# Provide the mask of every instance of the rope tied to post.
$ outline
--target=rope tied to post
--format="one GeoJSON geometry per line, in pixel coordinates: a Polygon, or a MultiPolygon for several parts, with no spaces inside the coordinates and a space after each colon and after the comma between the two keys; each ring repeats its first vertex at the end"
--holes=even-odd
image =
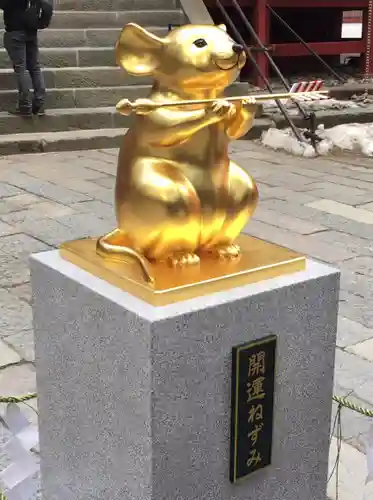
{"type": "Polygon", "coordinates": [[[373,418],[373,410],[370,410],[362,407],[353,403],[346,398],[345,397],[333,396],[333,400],[341,406],[349,409],[367,417],[373,418]]]}
{"type": "Polygon", "coordinates": [[[17,397],[11,396],[10,397],[4,396],[0,396],[0,403],[10,404],[11,403],[22,403],[26,401],[28,401],[37,397],[37,393],[32,393],[17,397]]]}

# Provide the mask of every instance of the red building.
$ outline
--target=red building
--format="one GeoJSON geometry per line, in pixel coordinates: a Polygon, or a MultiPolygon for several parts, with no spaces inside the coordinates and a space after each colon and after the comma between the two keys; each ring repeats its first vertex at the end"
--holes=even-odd
{"type": "MultiPolygon", "coordinates": [[[[315,52],[321,56],[330,64],[339,63],[341,55],[350,54],[361,56],[360,71],[367,75],[373,75],[372,20],[373,0],[237,0],[246,16],[280,68],[287,75],[296,72],[320,70],[320,62],[311,57],[306,47],[297,41],[292,33],[281,24],[267,8],[267,4],[275,10],[309,45],[315,52]],[[363,24],[362,37],[352,39],[342,38],[342,26],[344,22],[359,22],[363,24]]],[[[249,46],[255,45],[233,5],[232,0],[219,0],[229,14],[232,19],[249,46]]],[[[215,0],[204,0],[213,18],[219,22],[224,22],[215,0]]],[[[258,64],[265,75],[269,76],[269,67],[267,59],[263,53],[257,52],[256,56],[258,64]]]]}

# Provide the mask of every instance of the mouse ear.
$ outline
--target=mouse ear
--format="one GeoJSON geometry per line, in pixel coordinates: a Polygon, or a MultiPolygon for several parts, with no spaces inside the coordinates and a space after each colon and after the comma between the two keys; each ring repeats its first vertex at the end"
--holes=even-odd
{"type": "Polygon", "coordinates": [[[130,74],[142,76],[152,75],[158,64],[159,60],[158,55],[165,41],[135,24],[131,23],[125,26],[122,31],[115,46],[116,58],[117,64],[130,74]]]}
{"type": "Polygon", "coordinates": [[[226,32],[227,32],[227,28],[225,24],[221,24],[217,26],[219,28],[226,32]]]}

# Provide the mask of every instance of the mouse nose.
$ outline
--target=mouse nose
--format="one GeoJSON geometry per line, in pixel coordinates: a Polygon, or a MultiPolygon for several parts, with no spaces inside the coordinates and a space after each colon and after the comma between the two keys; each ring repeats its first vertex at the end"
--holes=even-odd
{"type": "Polygon", "coordinates": [[[233,47],[233,51],[237,54],[241,54],[243,52],[244,48],[242,45],[238,44],[234,44],[233,47]]]}

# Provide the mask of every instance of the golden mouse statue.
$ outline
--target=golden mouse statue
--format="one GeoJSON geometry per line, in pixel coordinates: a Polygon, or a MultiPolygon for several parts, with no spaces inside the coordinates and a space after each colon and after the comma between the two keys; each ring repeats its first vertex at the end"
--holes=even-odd
{"type": "Polygon", "coordinates": [[[223,92],[236,79],[246,60],[243,47],[235,43],[227,33],[225,26],[186,25],[173,30],[162,39],[134,24],[128,24],[122,31],[116,46],[117,63],[130,74],[138,76],[153,76],[154,84],[148,99],[140,99],[133,105],[125,99],[116,106],[122,114],[136,113],[134,123],[125,136],[120,150],[116,182],[115,201],[118,228],[98,240],[97,253],[109,258],[133,257],[141,264],[145,277],[151,282],[147,261],[169,261],[173,266],[195,264],[205,255],[227,259],[236,258],[240,252],[235,240],[255,210],[259,198],[255,181],[228,156],[229,141],[243,137],[253,125],[255,107],[253,99],[232,103],[224,101],[223,92]],[[213,99],[210,103],[187,103],[187,101],[213,99]],[[166,101],[175,101],[175,106],[161,106],[166,101]]]}

